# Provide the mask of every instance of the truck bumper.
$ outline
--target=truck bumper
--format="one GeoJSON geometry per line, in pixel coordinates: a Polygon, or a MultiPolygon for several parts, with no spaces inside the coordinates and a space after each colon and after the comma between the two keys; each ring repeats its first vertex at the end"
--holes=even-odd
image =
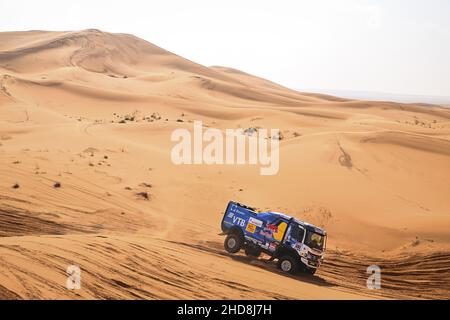
{"type": "Polygon", "coordinates": [[[311,268],[315,269],[319,267],[320,266],[320,262],[318,261],[311,261],[307,259],[302,257],[301,260],[302,263],[309,268],[311,268]]]}

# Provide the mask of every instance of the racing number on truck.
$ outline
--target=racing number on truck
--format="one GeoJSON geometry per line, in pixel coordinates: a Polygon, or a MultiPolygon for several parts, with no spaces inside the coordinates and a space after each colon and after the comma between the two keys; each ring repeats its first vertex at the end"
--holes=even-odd
{"type": "Polygon", "coordinates": [[[253,234],[254,232],[255,234],[256,229],[256,225],[249,223],[248,223],[246,228],[246,232],[247,231],[253,234]]]}

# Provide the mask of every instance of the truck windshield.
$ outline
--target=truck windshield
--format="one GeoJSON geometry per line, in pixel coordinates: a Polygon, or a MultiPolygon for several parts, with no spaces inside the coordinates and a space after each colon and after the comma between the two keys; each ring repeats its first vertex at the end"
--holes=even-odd
{"type": "Polygon", "coordinates": [[[301,242],[303,241],[304,233],[304,229],[300,227],[296,224],[292,224],[291,229],[290,236],[294,239],[299,242],[301,242]]]}
{"type": "Polygon", "coordinates": [[[314,232],[308,231],[305,240],[305,244],[310,247],[315,249],[322,250],[323,250],[325,240],[325,236],[322,235],[314,232]]]}

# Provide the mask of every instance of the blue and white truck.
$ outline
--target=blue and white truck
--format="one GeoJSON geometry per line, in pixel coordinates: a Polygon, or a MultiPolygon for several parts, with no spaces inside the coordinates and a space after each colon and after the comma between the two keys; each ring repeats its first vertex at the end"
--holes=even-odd
{"type": "Polygon", "coordinates": [[[257,212],[252,208],[230,200],[222,220],[221,226],[223,233],[227,235],[224,244],[225,250],[230,253],[236,253],[244,249],[247,256],[259,257],[262,252],[270,256],[272,260],[278,259],[278,266],[282,271],[293,274],[301,270],[310,274],[314,274],[323,261],[326,245],[327,236],[326,231],[313,225],[284,214],[275,212],[257,212]]]}

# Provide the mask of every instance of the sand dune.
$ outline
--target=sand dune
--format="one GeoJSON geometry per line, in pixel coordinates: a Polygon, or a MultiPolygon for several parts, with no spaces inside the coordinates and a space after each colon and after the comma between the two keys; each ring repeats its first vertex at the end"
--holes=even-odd
{"type": "Polygon", "coordinates": [[[131,35],[86,30],[74,32],[50,32],[40,31],[0,33],[0,209],[0,298],[17,299],[40,298],[115,299],[240,298],[285,299],[450,298],[450,204],[449,200],[450,112],[447,107],[351,100],[324,95],[298,92],[232,68],[202,66],[131,35]],[[263,209],[282,211],[326,228],[329,233],[329,251],[322,269],[313,277],[304,276],[288,277],[278,272],[273,263],[225,254],[219,224],[227,202],[232,199],[263,209]],[[175,166],[170,160],[170,133],[177,128],[191,129],[193,120],[201,120],[207,126],[224,130],[228,128],[281,128],[280,172],[274,176],[261,176],[255,166],[175,166]],[[383,287],[377,292],[366,289],[366,267],[373,264],[382,266],[383,287]],[[80,265],[82,272],[82,290],[66,290],[66,267],[73,264],[80,265]]]}

